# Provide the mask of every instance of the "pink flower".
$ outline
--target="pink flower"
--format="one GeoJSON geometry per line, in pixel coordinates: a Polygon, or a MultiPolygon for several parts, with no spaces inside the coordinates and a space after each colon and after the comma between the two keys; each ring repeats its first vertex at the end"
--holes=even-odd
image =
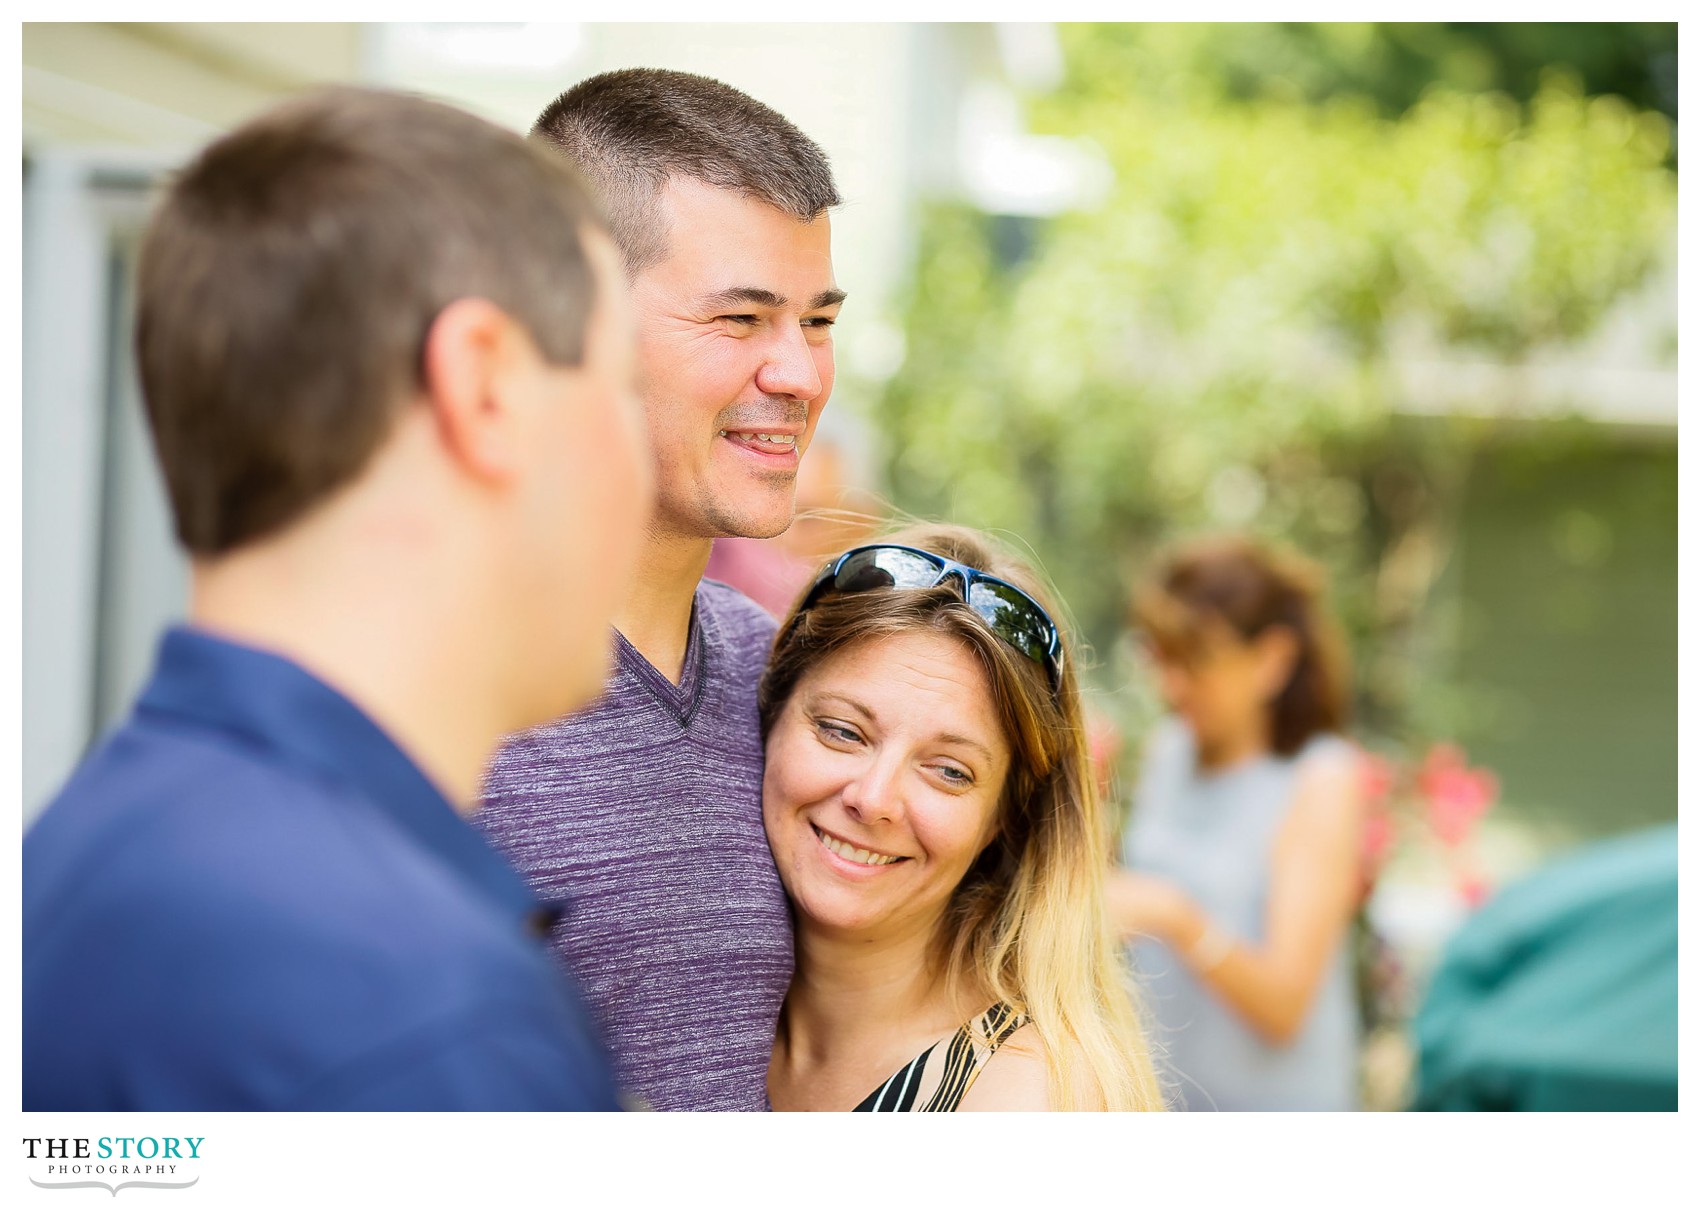
{"type": "Polygon", "coordinates": [[[1391,814],[1380,806],[1372,808],[1365,817],[1362,852],[1365,865],[1371,872],[1378,871],[1390,853],[1396,840],[1397,830],[1396,824],[1391,814]]]}
{"type": "Polygon", "coordinates": [[[1490,889],[1486,881],[1477,875],[1471,874],[1460,878],[1457,883],[1458,892],[1465,903],[1472,909],[1479,907],[1488,897],[1490,889]]]}
{"type": "Polygon", "coordinates": [[[1381,871],[1394,847],[1397,831],[1395,820],[1384,805],[1371,806],[1365,818],[1360,856],[1359,903],[1366,901],[1374,890],[1381,871]]]}
{"type": "Polygon", "coordinates": [[[1434,783],[1450,774],[1467,770],[1464,751],[1456,743],[1440,742],[1432,745],[1424,757],[1417,773],[1417,785],[1425,795],[1431,795],[1431,788],[1434,783]]]}
{"type": "Polygon", "coordinates": [[[1397,782],[1396,768],[1392,762],[1382,755],[1363,749],[1360,753],[1359,773],[1363,794],[1371,807],[1376,808],[1385,804],[1397,782]]]}
{"type": "Polygon", "coordinates": [[[1469,768],[1465,763],[1463,751],[1455,745],[1447,743],[1433,746],[1418,775],[1418,786],[1427,803],[1428,819],[1437,836],[1448,846],[1457,847],[1467,839],[1477,821],[1499,797],[1499,781],[1492,771],[1482,768],[1469,768]]]}
{"type": "Polygon", "coordinates": [[[1088,714],[1087,737],[1090,766],[1101,794],[1108,796],[1114,780],[1117,759],[1122,742],[1121,733],[1115,722],[1106,716],[1093,712],[1088,714]]]}

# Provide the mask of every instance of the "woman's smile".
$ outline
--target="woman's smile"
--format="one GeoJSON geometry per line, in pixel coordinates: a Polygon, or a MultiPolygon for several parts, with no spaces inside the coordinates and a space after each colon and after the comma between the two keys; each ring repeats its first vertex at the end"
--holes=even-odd
{"type": "Polygon", "coordinates": [[[995,834],[997,809],[1011,758],[984,671],[976,655],[955,638],[920,632],[873,639],[831,656],[800,680],[770,734],[764,789],[764,816],[777,867],[796,904],[802,925],[863,930],[890,927],[909,929],[938,919],[967,870],[995,834]]]}
{"type": "Polygon", "coordinates": [[[867,848],[860,848],[849,842],[833,835],[816,825],[813,828],[823,848],[831,854],[857,867],[879,867],[901,862],[904,857],[884,854],[867,848]]]}

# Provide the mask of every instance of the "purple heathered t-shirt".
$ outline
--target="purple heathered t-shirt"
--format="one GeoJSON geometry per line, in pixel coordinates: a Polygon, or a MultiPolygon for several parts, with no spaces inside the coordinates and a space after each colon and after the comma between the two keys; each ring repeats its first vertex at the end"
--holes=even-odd
{"type": "Polygon", "coordinates": [[[603,1028],[621,1085],[659,1110],[762,1110],[766,1105],[766,1079],[777,1016],[793,971],[792,935],[788,906],[765,838],[761,810],[763,759],[755,694],[775,629],[775,621],[743,594],[718,582],[703,581],[697,591],[681,683],[676,687],[616,633],[617,665],[603,698],[581,714],[510,737],[489,770],[477,823],[542,897],[570,903],[551,940],[556,953],[574,972],[603,1028]]]}

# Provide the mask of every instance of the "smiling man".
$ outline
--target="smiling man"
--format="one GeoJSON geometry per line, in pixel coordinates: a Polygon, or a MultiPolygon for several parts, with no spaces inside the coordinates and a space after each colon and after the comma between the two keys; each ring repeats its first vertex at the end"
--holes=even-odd
{"type": "Polygon", "coordinates": [[[775,624],[756,603],[702,575],[715,537],[778,535],[792,522],[796,470],[834,383],[831,329],[843,298],[831,271],[829,209],[840,202],[826,158],[815,144],[775,111],[715,80],[671,71],[636,69],[594,76],[546,108],[531,134],[571,160],[600,192],[632,286],[638,321],[638,383],[658,480],[658,509],[642,543],[638,583],[615,616],[617,665],[603,699],[589,712],[512,737],[489,772],[479,823],[542,896],[570,904],[552,939],[598,1013],[623,1085],[660,1110],[762,1110],[774,1027],[792,972],[791,920],[761,825],[762,753],[755,698],[775,624]]]}

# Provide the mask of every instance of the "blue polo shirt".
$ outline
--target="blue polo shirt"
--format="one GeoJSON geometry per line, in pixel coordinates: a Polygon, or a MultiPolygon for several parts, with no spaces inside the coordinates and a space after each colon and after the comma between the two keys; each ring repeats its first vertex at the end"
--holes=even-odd
{"type": "Polygon", "coordinates": [[[618,1106],[605,1056],[577,993],[554,964],[539,932],[548,919],[522,881],[380,728],[349,700],[289,660],[181,627],[165,634],[151,679],[128,719],[86,759],[28,833],[23,846],[23,1105],[26,1110],[311,1109],[426,1110],[613,1110],[618,1106]]]}

